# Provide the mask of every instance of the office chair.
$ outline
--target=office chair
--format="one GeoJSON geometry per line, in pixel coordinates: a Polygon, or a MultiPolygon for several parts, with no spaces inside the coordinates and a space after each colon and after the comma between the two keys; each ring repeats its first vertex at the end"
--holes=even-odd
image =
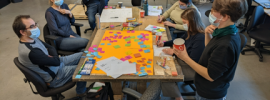
{"type": "Polygon", "coordinates": [[[39,75],[33,71],[29,69],[24,66],[19,62],[18,57],[14,58],[14,60],[15,65],[19,68],[19,69],[25,76],[25,78],[23,79],[26,84],[28,82],[30,86],[33,93],[35,94],[39,94],[44,97],[51,97],[52,99],[53,100],[57,100],[65,98],[61,93],[65,91],[70,89],[71,88],[75,85],[75,82],[69,82],[62,86],[57,88],[49,88],[46,84],[44,80],[39,75]],[[36,88],[37,92],[34,92],[34,91],[31,84],[30,83],[31,81],[36,88]]]}
{"type": "Polygon", "coordinates": [[[8,5],[8,3],[9,5],[11,1],[9,0],[0,0],[0,9],[8,5]]]}
{"type": "Polygon", "coordinates": [[[153,80],[150,84],[146,90],[143,94],[141,94],[138,92],[134,90],[129,88],[125,88],[123,89],[123,93],[133,97],[140,100],[159,100],[161,91],[161,84],[160,80],[153,80]]]}
{"type": "MultiPolygon", "coordinates": [[[[49,31],[48,25],[46,24],[43,29],[44,41],[55,48],[56,48],[57,51],[59,55],[63,56],[64,55],[70,55],[76,53],[76,52],[67,51],[59,50],[60,49],[56,46],[55,41],[55,40],[59,37],[55,35],[51,35],[49,31]]],[[[75,26],[77,34],[80,36],[81,36],[80,27],[84,26],[83,25],[83,24],[74,23],[74,24],[71,25],[74,26],[75,26]]]]}
{"type": "Polygon", "coordinates": [[[247,28],[250,18],[250,17],[253,13],[254,9],[256,6],[252,6],[252,0],[247,0],[248,6],[248,10],[244,17],[246,18],[244,25],[241,23],[236,27],[241,28],[243,29],[239,31],[241,32],[239,33],[243,33],[247,28]]]}
{"type": "Polygon", "coordinates": [[[261,45],[261,41],[262,42],[269,44],[270,44],[270,36],[269,31],[270,33],[269,24],[264,24],[264,21],[266,16],[264,12],[264,10],[262,6],[257,6],[254,10],[254,11],[251,17],[251,20],[247,28],[247,32],[250,37],[251,38],[255,39],[255,47],[248,46],[249,48],[250,49],[246,49],[242,50],[241,54],[244,55],[246,51],[254,51],[259,57],[259,61],[261,62],[263,61],[263,57],[261,53],[262,52],[270,52],[270,51],[263,48],[263,45],[261,45]]]}
{"type": "Polygon", "coordinates": [[[143,0],[131,0],[132,7],[133,6],[141,6],[142,1],[145,1],[143,0]]]}

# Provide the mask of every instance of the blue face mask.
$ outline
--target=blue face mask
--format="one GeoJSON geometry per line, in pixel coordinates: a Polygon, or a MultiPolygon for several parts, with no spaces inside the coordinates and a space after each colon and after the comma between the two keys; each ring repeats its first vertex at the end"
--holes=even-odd
{"type": "MultiPolygon", "coordinates": [[[[213,14],[212,15],[210,11],[209,18],[209,22],[213,25],[217,27],[219,26],[220,22],[220,21],[218,23],[214,23],[217,19],[213,14]]],[[[221,19],[218,20],[221,20],[222,20],[223,16],[221,19]]]]}
{"type": "Polygon", "coordinates": [[[190,6],[186,5],[188,6],[184,6],[180,5],[180,2],[179,5],[180,9],[184,10],[188,8],[190,6]]]}
{"type": "Polygon", "coordinates": [[[188,25],[187,24],[183,24],[184,29],[187,31],[188,31],[188,25]]]}
{"type": "Polygon", "coordinates": [[[30,38],[35,39],[39,37],[40,35],[40,31],[38,27],[34,28],[36,29],[31,29],[30,31],[31,33],[30,38]]]}
{"type": "Polygon", "coordinates": [[[60,6],[62,5],[64,1],[62,0],[56,0],[58,1],[55,0],[54,3],[55,5],[60,6]]]}

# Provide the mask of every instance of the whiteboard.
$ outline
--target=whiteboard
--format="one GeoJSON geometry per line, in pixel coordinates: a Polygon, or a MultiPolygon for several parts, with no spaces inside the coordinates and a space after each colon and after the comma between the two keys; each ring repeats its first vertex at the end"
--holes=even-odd
{"type": "Polygon", "coordinates": [[[126,18],[132,18],[132,8],[126,8],[122,9],[104,9],[102,12],[101,19],[100,17],[100,22],[126,22],[126,18]]]}

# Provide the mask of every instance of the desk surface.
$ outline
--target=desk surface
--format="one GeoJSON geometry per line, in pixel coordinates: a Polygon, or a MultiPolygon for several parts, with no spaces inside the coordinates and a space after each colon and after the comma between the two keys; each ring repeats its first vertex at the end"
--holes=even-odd
{"type": "MultiPolygon", "coordinates": [[[[74,78],[77,74],[80,68],[85,60],[85,58],[82,58],[79,63],[72,77],[73,81],[99,81],[103,82],[122,81],[150,81],[155,79],[159,79],[162,81],[173,81],[171,82],[183,81],[184,75],[183,77],[182,71],[180,66],[176,64],[175,66],[175,60],[171,60],[171,62],[168,62],[172,65],[177,67],[171,70],[175,70],[178,72],[178,76],[172,76],[170,75],[170,71],[162,69],[160,66],[154,65],[154,75],[150,75],[142,77],[140,77],[136,75],[123,75],[116,79],[111,78],[106,75],[81,75],[83,76],[79,79],[74,78]]],[[[149,24],[159,26],[164,27],[164,25],[159,23],[156,21],[157,17],[155,16],[147,16],[144,18],[140,18],[139,15],[139,9],[136,7],[132,7],[133,17],[137,19],[138,22],[143,22],[143,24],[142,25],[135,28],[133,29],[136,30],[144,30],[149,24]]],[[[112,23],[101,23],[101,27],[100,29],[96,29],[92,34],[92,35],[89,40],[89,42],[86,48],[88,49],[91,45],[99,45],[105,31],[106,30],[101,30],[104,28],[110,25],[118,25],[122,23],[118,22],[114,22],[112,23]]],[[[168,40],[166,31],[163,34],[162,40],[168,40]]],[[[116,27],[115,30],[121,30],[122,27],[116,27]]],[[[157,60],[159,60],[159,57],[154,57],[154,62],[157,60]]],[[[84,56],[86,55],[85,53],[84,56]]]]}
{"type": "MultiPolygon", "coordinates": [[[[253,0],[256,4],[254,4],[252,3],[253,6],[256,6],[261,5],[262,7],[261,3],[264,2],[270,2],[270,0],[253,0]],[[257,3],[259,5],[256,5],[257,3]]],[[[270,16],[270,9],[264,8],[264,12],[269,16],[270,16]]]]}

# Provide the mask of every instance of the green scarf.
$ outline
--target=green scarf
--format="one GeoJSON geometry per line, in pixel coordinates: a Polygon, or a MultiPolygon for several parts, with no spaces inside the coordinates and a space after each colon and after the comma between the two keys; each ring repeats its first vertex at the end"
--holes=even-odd
{"type": "Polygon", "coordinates": [[[213,34],[211,35],[214,37],[222,37],[223,36],[235,34],[237,31],[238,33],[238,30],[236,26],[235,25],[231,25],[223,28],[218,29],[218,28],[214,30],[213,34]]]}

